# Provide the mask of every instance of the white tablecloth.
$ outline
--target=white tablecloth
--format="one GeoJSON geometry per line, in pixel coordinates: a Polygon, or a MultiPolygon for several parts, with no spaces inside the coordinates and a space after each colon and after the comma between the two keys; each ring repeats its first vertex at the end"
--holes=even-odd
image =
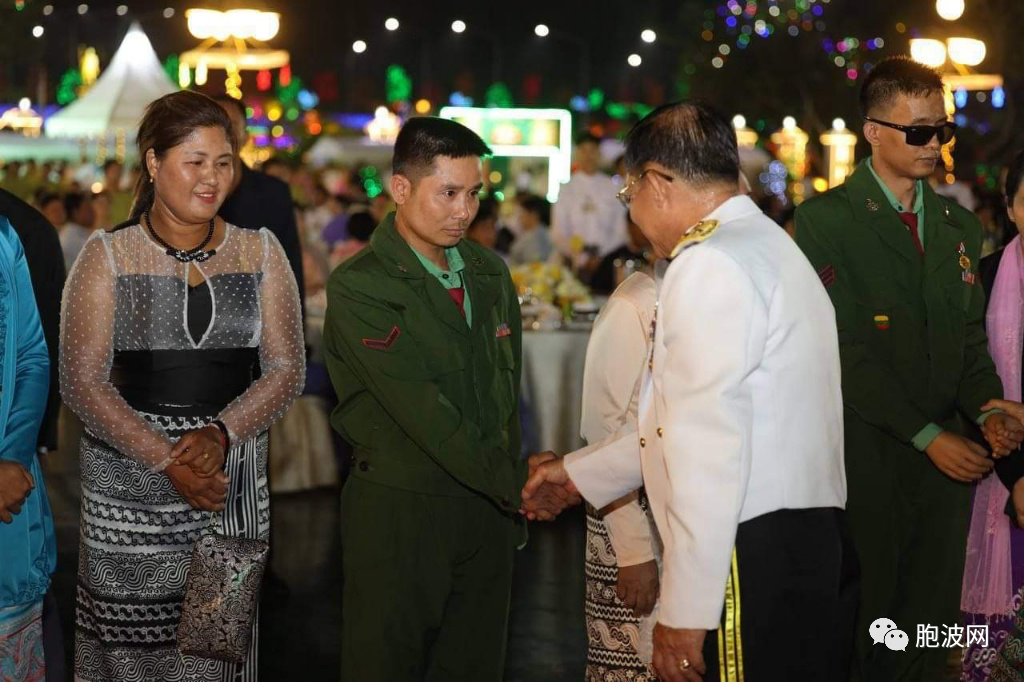
{"type": "Polygon", "coordinates": [[[589,330],[562,330],[558,331],[523,331],[522,390],[527,413],[526,423],[533,426],[527,442],[528,448],[533,451],[551,450],[562,455],[586,445],[580,435],[580,421],[584,365],[587,346],[590,334],[589,330]]]}

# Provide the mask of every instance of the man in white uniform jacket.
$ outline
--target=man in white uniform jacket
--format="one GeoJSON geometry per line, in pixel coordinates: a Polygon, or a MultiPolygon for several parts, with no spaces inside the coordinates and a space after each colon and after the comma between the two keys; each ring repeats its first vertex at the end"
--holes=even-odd
{"type": "Polygon", "coordinates": [[[591,447],[538,465],[547,455],[534,455],[524,496],[524,513],[533,518],[548,518],[560,510],[542,506],[540,492],[560,492],[566,499],[578,492],[598,509],[644,484],[665,549],[654,663],[661,680],[837,681],[849,652],[851,614],[844,606],[841,573],[844,556],[840,514],[846,500],[839,354],[834,309],[816,273],[793,241],[747,197],[737,195],[738,153],[730,120],[700,104],[681,103],[661,107],[640,122],[628,137],[626,155],[629,180],[620,194],[660,256],[672,259],[660,284],[653,350],[641,393],[638,425],[591,447]]]}

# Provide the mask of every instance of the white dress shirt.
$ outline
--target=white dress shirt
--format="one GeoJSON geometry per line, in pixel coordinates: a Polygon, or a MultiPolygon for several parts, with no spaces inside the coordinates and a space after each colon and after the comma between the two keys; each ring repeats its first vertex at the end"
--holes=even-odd
{"type": "Polygon", "coordinates": [[[602,173],[589,174],[578,172],[560,189],[558,201],[553,205],[551,236],[560,253],[567,257],[572,257],[572,239],[576,236],[582,238],[584,244],[595,248],[598,256],[603,256],[621,246],[626,240],[626,211],[616,197],[618,189],[612,178],[602,173]]]}
{"type": "Polygon", "coordinates": [[[719,625],[738,524],[777,510],[846,506],[846,484],[843,457],[843,413],[835,311],[816,273],[794,242],[745,195],[727,200],[704,220],[718,220],[718,228],[704,241],[685,248],[668,267],[659,288],[654,347],[641,392],[637,429],[566,456],[566,466],[574,483],[593,506],[600,507],[645,484],[664,552],[659,622],[669,627],[712,630],[719,625]]]}
{"type": "MultiPolygon", "coordinates": [[[[584,373],[581,424],[581,436],[590,444],[597,443],[613,435],[629,423],[635,425],[638,408],[641,381],[651,348],[650,329],[657,294],[654,279],[647,274],[637,272],[626,279],[613,293],[595,323],[588,345],[584,373]]],[[[650,561],[656,558],[649,515],[642,509],[635,492],[627,495],[629,502],[604,514],[603,519],[619,566],[630,566],[650,561]]]]}

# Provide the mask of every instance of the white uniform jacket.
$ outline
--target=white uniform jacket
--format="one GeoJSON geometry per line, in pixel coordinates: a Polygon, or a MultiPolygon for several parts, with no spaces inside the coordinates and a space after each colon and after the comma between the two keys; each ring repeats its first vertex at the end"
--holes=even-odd
{"type": "Polygon", "coordinates": [[[713,630],[719,626],[738,524],[777,510],[845,506],[846,486],[843,453],[843,412],[837,332],[833,306],[812,266],[785,232],[762,213],[747,196],[731,198],[704,219],[718,221],[718,228],[703,241],[686,247],[669,265],[659,288],[653,351],[641,392],[637,426],[565,457],[569,476],[589,502],[599,508],[644,484],[664,547],[660,623],[669,627],[713,630]]]}

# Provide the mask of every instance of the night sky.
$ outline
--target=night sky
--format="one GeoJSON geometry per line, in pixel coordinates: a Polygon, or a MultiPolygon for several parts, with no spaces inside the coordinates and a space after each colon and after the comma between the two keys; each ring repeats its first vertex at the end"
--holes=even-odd
{"type": "MultiPolygon", "coordinates": [[[[685,96],[709,99],[727,109],[777,122],[790,113],[813,129],[827,126],[835,116],[856,117],[856,80],[848,82],[846,66],[839,69],[821,46],[828,40],[885,38],[885,49],[858,55],[859,68],[887,54],[905,51],[907,40],[915,30],[928,37],[961,34],[985,39],[990,49],[982,70],[1006,75],[1008,102],[1003,124],[997,120],[984,133],[997,135],[991,145],[1010,146],[1022,134],[1012,122],[1024,69],[1020,60],[1011,58],[1008,46],[1024,28],[1018,0],[967,0],[967,13],[954,25],[937,18],[933,0],[819,0],[802,8],[818,6],[824,30],[802,31],[794,38],[783,29],[764,39],[756,37],[741,51],[716,14],[713,41],[701,39],[705,12],[725,4],[725,0],[589,0],[520,0],[513,2],[393,0],[256,0],[234,3],[163,0],[89,0],[90,12],[81,16],[75,11],[81,0],[27,0],[23,12],[13,11],[14,0],[0,0],[0,101],[14,101],[34,78],[40,65],[46,65],[52,93],[60,74],[73,65],[79,44],[96,46],[104,66],[133,18],[139,19],[161,57],[193,47],[199,42],[187,34],[183,12],[187,7],[257,7],[282,13],[282,29],[270,45],[291,51],[293,72],[310,85],[326,73],[335,77],[343,99],[326,105],[335,110],[370,110],[384,99],[384,72],[389,64],[401,64],[413,78],[414,95],[442,101],[457,89],[480,101],[495,75],[507,84],[517,104],[564,106],[581,90],[581,56],[588,52],[589,86],[600,88],[612,100],[655,104],[685,96]],[[722,42],[733,49],[720,70],[709,65],[722,42]],[[532,33],[539,21],[551,26],[553,36],[543,40],[532,33]],[[644,27],[658,32],[658,42],[648,46],[639,39],[644,27]],[[397,16],[402,26],[395,34],[384,30],[384,19],[397,16]],[[452,20],[463,19],[469,28],[462,36],[450,32],[452,20]],[[626,64],[626,56],[634,52],[643,56],[643,65],[634,69],[626,64]],[[368,51],[358,56],[350,48],[356,38],[367,41],[368,51]],[[30,37],[37,22],[47,30],[42,40],[30,37]],[[55,12],[45,19],[41,8],[53,3],[55,12]],[[162,18],[165,7],[177,10],[172,20],[162,18]],[[119,18],[114,9],[124,3],[130,11],[119,18]]],[[[775,3],[784,12],[810,0],[757,0],[761,11],[775,3]]]]}
{"type": "MultiPolygon", "coordinates": [[[[497,67],[499,76],[515,90],[527,74],[543,74],[543,87],[553,92],[579,83],[581,49],[570,38],[541,40],[532,33],[535,24],[542,21],[587,43],[594,83],[606,89],[637,75],[625,62],[626,55],[643,47],[638,35],[645,26],[664,26],[666,39],[678,30],[671,14],[662,9],[687,3],[654,1],[626,10],[624,4],[609,2],[580,3],[557,0],[542,2],[531,0],[504,5],[456,0],[428,2],[399,0],[353,2],[333,0],[256,0],[233,5],[271,9],[282,14],[282,30],[271,44],[291,51],[294,71],[310,80],[316,72],[335,70],[346,81],[369,78],[382,89],[384,68],[393,63],[404,65],[418,82],[426,75],[442,89],[449,90],[461,76],[471,75],[473,84],[485,89],[497,67]],[[464,19],[470,28],[459,37],[449,30],[453,19],[464,19]],[[370,47],[363,55],[353,55],[350,44],[357,39],[364,39],[370,47]],[[396,16],[403,24],[395,34],[383,29],[388,16],[396,16]],[[500,64],[494,66],[495,48],[500,64]]],[[[89,13],[78,15],[79,0],[27,0],[25,11],[12,12],[13,0],[0,0],[0,36],[22,46],[5,65],[12,81],[41,56],[55,77],[71,65],[79,43],[96,46],[102,59],[109,56],[132,17],[139,19],[161,57],[193,47],[198,42],[186,33],[183,9],[196,6],[219,8],[222,4],[168,0],[89,0],[89,13]],[[34,24],[40,23],[48,30],[40,41],[28,37],[34,24]],[[41,8],[52,3],[56,11],[48,18],[42,17],[41,8]],[[130,9],[126,17],[118,17],[114,9],[122,3],[130,9]],[[178,10],[170,21],[161,16],[165,6],[178,10]]],[[[645,50],[645,75],[670,76],[679,54],[666,44],[645,50]]]]}

